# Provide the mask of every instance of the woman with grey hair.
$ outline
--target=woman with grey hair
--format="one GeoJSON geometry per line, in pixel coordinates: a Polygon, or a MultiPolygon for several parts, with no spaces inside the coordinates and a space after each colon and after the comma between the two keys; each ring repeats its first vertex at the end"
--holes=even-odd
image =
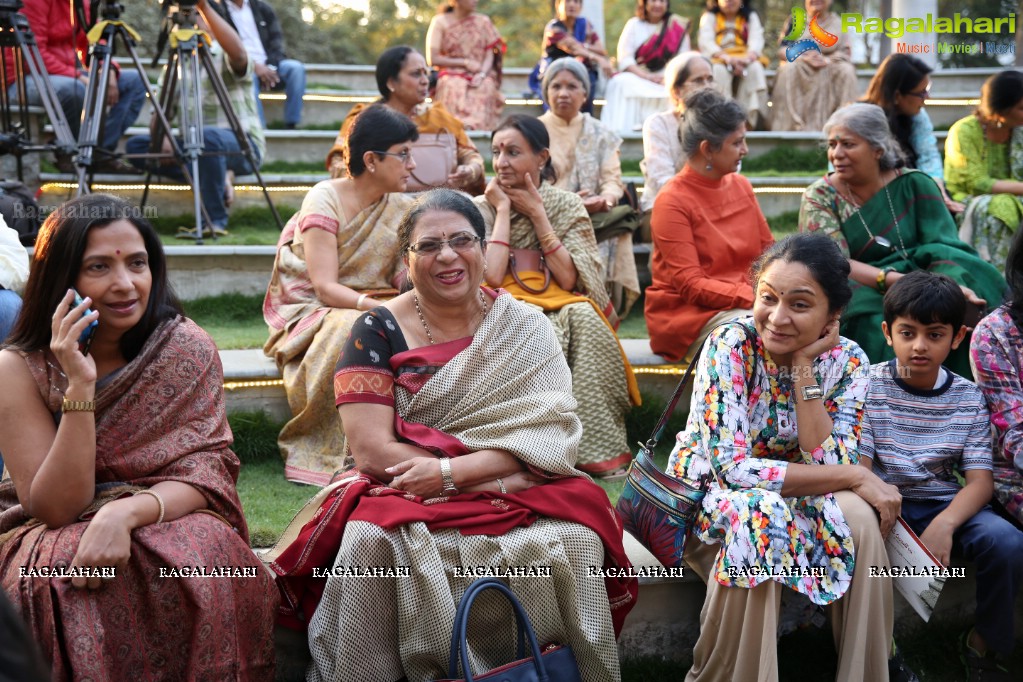
{"type": "Polygon", "coordinates": [[[710,331],[722,321],[747,314],[753,303],[753,291],[748,275],[751,263],[774,241],[748,180],[736,172],[747,151],[745,140],[746,113],[738,103],[707,87],[687,97],[680,132],[682,152],[687,159],[685,167],[663,187],[654,205],[652,217],[653,254],[651,259],[652,283],[646,290],[645,312],[652,350],[673,362],[683,360],[688,364],[710,331]]]}
{"type": "Polygon", "coordinates": [[[585,67],[574,58],[563,58],[553,61],[545,72],[542,84],[542,94],[551,109],[539,117],[549,134],[551,158],[557,178],[554,187],[579,194],[589,215],[605,261],[605,279],[619,317],[624,317],[640,294],[632,247],[632,233],[640,223],[638,213],[628,204],[618,205],[626,190],[621,177],[620,148],[622,141],[618,134],[582,110],[589,95],[590,81],[585,67]]]}
{"type": "Polygon", "coordinates": [[[649,212],[653,207],[656,196],[662,186],[681,170],[687,158],[682,152],[679,131],[681,117],[684,110],[684,99],[690,94],[701,88],[713,86],[714,80],[711,62],[697,51],[687,51],[671,59],[665,68],[665,82],[671,102],[671,108],[647,118],[643,126],[644,157],[640,165],[644,178],[644,192],[639,205],[644,213],[644,225],[649,221],[649,212]]]}
{"type": "MultiPolygon", "coordinates": [[[[1006,284],[998,270],[978,257],[974,250],[958,238],[956,226],[945,205],[940,189],[926,173],[905,168],[901,148],[889,129],[885,113],[877,104],[855,103],[837,110],[824,125],[828,159],[834,170],[807,188],[802,200],[799,221],[801,231],[822,231],[836,241],[850,261],[852,279],[859,284],[843,317],[841,334],[860,343],[873,364],[895,357],[879,331],[882,320],[882,302],[885,291],[905,273],[918,269],[950,275],[963,289],[976,314],[1000,300],[1006,284]]],[[[956,373],[971,377],[967,342],[951,354],[946,364],[956,373]]]]}

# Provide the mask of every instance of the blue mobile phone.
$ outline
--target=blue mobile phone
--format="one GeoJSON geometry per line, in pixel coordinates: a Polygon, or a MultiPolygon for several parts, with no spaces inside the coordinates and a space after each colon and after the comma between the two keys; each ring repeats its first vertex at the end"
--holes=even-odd
{"type": "MultiPolygon", "coordinates": [[[[80,349],[83,355],[87,355],[92,341],[98,327],[98,320],[93,320],[81,334],[78,341],[80,349]]],[[[72,304],[72,308],[76,307],[82,304],[83,300],[77,291],[74,291],[74,300],[72,304]]],[[[83,313],[83,317],[92,314],[92,310],[88,309],[83,313]]]]}

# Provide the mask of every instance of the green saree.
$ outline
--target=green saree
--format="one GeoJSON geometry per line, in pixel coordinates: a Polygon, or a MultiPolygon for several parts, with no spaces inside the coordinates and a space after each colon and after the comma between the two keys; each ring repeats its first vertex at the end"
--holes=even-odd
{"type": "MultiPolygon", "coordinates": [[[[919,269],[948,275],[959,284],[970,288],[992,308],[1000,304],[1006,284],[997,269],[979,257],[974,249],[958,238],[955,224],[934,181],[923,173],[913,170],[904,170],[881,191],[859,208],[844,199],[835,188],[827,176],[811,185],[804,194],[800,212],[799,225],[801,231],[822,231],[834,239],[849,258],[880,268],[890,267],[901,273],[919,269]],[[888,249],[871,243],[871,233],[889,240],[894,248],[888,249]]],[[[853,297],[842,317],[841,334],[857,342],[864,350],[873,364],[895,357],[881,331],[883,295],[875,288],[852,281],[853,297]]],[[[951,370],[967,378],[972,377],[969,361],[969,342],[967,338],[949,357],[945,363],[951,370]]]]}

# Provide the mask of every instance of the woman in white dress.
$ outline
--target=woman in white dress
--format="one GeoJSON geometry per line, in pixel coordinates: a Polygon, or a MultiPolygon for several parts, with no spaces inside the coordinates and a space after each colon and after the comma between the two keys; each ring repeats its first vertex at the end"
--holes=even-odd
{"type": "Polygon", "coordinates": [[[601,115],[601,122],[618,133],[629,133],[639,130],[647,117],[668,107],[668,92],[664,82],[664,69],[668,61],[678,53],[690,50],[689,21],[671,13],[669,0],[637,0],[636,15],[625,24],[617,47],[617,67],[619,72],[609,80],[605,93],[606,102],[601,115]]]}

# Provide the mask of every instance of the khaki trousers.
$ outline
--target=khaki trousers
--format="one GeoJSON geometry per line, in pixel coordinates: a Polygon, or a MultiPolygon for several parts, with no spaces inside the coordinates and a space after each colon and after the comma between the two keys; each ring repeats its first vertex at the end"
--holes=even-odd
{"type": "MultiPolygon", "coordinates": [[[[870,566],[888,566],[887,555],[874,510],[852,491],[838,491],[834,495],[852,532],[855,551],[855,566],[850,587],[843,597],[828,606],[838,658],[836,681],[842,682],[888,681],[888,661],[893,629],[893,595],[890,577],[870,577],[870,566]]],[[[701,614],[700,636],[693,653],[694,663],[686,678],[687,682],[728,681],[745,682],[778,682],[777,642],[778,620],[783,584],[771,580],[752,589],[725,587],[710,579],[707,585],[707,595],[701,614]]],[[[690,540],[685,559],[703,578],[709,573],[719,547],[690,540]]]]}

